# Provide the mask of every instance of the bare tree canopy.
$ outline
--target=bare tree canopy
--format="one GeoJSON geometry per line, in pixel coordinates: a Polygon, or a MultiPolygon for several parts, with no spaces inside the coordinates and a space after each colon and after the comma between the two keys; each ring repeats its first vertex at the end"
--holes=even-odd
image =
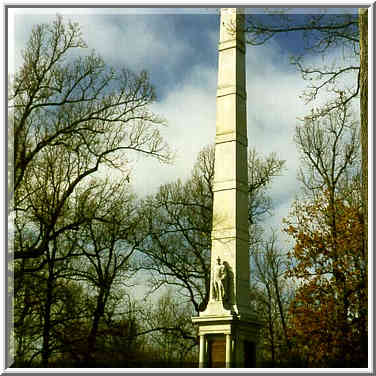
{"type": "MultiPolygon", "coordinates": [[[[291,33],[299,34],[304,42],[303,48],[296,55],[291,57],[291,61],[297,68],[307,82],[307,88],[303,95],[307,102],[317,99],[318,95],[328,89],[344,96],[346,103],[359,95],[359,76],[360,72],[359,55],[359,21],[357,13],[343,11],[338,13],[328,12],[324,7],[311,14],[292,14],[287,10],[266,10],[264,14],[248,14],[246,20],[247,43],[258,46],[265,43],[269,40],[282,34],[291,33]],[[305,61],[306,56],[322,56],[321,62],[309,66],[305,61]],[[342,55],[338,62],[330,61],[327,57],[339,48],[342,55]],[[348,86],[343,85],[344,78],[353,80],[352,84],[348,86]]],[[[335,97],[321,108],[321,113],[323,114],[340,106],[335,97]]]]}
{"type": "MultiPolygon", "coordinates": [[[[204,309],[209,299],[210,281],[210,260],[213,194],[214,158],[214,146],[203,148],[199,154],[190,178],[184,183],[180,180],[162,186],[156,195],[148,198],[144,204],[144,229],[148,235],[140,246],[140,251],[146,255],[142,267],[151,272],[153,289],[157,289],[164,285],[172,285],[177,287],[180,295],[193,304],[196,312],[204,309]]],[[[253,150],[249,152],[248,167],[250,172],[248,192],[249,196],[249,208],[248,212],[251,236],[250,243],[251,248],[258,241],[257,232],[257,225],[266,213],[270,213],[273,205],[267,194],[267,190],[275,176],[281,175],[284,165],[284,161],[278,159],[276,155],[272,153],[266,157],[262,157],[253,150]]]]}
{"type": "Polygon", "coordinates": [[[12,79],[9,91],[11,150],[13,154],[13,171],[10,189],[14,189],[10,210],[13,216],[14,241],[10,250],[13,256],[16,331],[18,361],[32,364],[34,359],[40,359],[45,367],[56,354],[75,353],[78,360],[83,338],[87,338],[86,354],[90,354],[96,350],[96,340],[110,302],[115,296],[112,287],[126,271],[135,245],[135,197],[130,193],[129,184],[130,163],[133,153],[149,156],[164,162],[170,161],[169,148],[161,136],[160,129],[166,122],[148,108],[156,100],[155,92],[145,71],[137,74],[125,68],[118,70],[112,69],[94,51],[85,56],[85,45],[78,24],[64,21],[59,15],[53,23],[36,25],[23,52],[23,63],[12,79]],[[111,169],[120,169],[126,176],[119,182],[109,183],[98,174],[101,166],[111,169]],[[82,290],[82,286],[93,286],[90,293],[82,290]],[[73,328],[77,328],[75,335],[67,335],[73,328]]]}
{"type": "Polygon", "coordinates": [[[60,16],[52,24],[43,24],[35,26],[29,41],[23,53],[24,63],[15,75],[10,91],[11,130],[13,134],[14,172],[14,199],[13,208],[15,212],[30,215],[34,211],[34,219],[29,217],[38,233],[33,241],[22,241],[15,250],[14,258],[39,257],[49,242],[65,230],[78,225],[82,220],[74,216],[70,222],[64,212],[77,187],[87,181],[87,177],[95,173],[102,164],[127,171],[130,156],[125,151],[137,152],[152,156],[162,161],[168,161],[170,157],[169,151],[159,132],[160,126],[164,124],[164,120],[150,111],[148,107],[155,99],[154,88],[150,85],[146,71],[138,75],[126,69],[116,71],[106,65],[95,52],[82,58],[80,50],[85,47],[78,24],[64,23],[60,16]],[[58,221],[64,216],[64,224],[58,221]]]}

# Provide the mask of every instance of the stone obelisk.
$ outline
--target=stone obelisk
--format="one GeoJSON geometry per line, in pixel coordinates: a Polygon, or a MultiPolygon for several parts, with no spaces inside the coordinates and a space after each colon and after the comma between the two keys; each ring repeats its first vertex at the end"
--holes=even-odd
{"type": "Polygon", "coordinates": [[[199,367],[255,367],[255,353],[259,323],[251,312],[249,297],[250,279],[248,244],[248,188],[247,165],[247,138],[245,48],[244,35],[244,14],[240,8],[222,8],[220,16],[220,35],[219,48],[215,156],[213,216],[211,261],[211,273],[210,296],[206,309],[191,320],[198,325],[200,341],[199,367]]]}

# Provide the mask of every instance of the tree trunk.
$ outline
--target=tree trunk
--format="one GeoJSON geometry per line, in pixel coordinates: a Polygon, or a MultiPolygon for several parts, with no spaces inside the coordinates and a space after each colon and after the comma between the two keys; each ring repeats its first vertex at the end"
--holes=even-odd
{"type": "MultiPolygon", "coordinates": [[[[361,126],[362,167],[362,199],[364,222],[363,232],[365,261],[368,261],[368,10],[364,8],[359,8],[359,22],[360,44],[360,104],[361,126]]],[[[365,323],[361,336],[361,351],[363,356],[367,359],[368,346],[367,325],[367,307],[362,307],[361,311],[362,315],[361,320],[365,323]]]]}
{"type": "Polygon", "coordinates": [[[291,345],[288,336],[287,331],[287,327],[285,319],[285,316],[283,308],[282,301],[280,294],[279,286],[277,277],[273,275],[273,280],[274,286],[276,293],[277,302],[280,315],[286,344],[287,344],[289,351],[291,351],[291,345]]]}
{"type": "Polygon", "coordinates": [[[48,367],[48,364],[51,351],[50,348],[50,342],[51,320],[51,311],[53,295],[53,278],[54,278],[52,269],[49,264],[49,270],[47,282],[46,296],[46,300],[44,314],[43,333],[42,356],[42,365],[44,368],[48,367]]]}
{"type": "Polygon", "coordinates": [[[268,287],[267,285],[268,299],[268,323],[270,339],[271,349],[272,364],[275,365],[276,356],[275,355],[275,343],[274,328],[272,314],[272,300],[271,293],[268,287]]]}
{"type": "Polygon", "coordinates": [[[364,241],[366,254],[368,250],[368,10],[364,8],[359,8],[359,22],[360,44],[360,104],[361,126],[361,136],[362,158],[362,196],[364,219],[364,241]]]}
{"type": "Polygon", "coordinates": [[[103,290],[100,290],[99,294],[97,298],[97,303],[96,308],[94,314],[92,325],[88,338],[88,349],[86,359],[87,363],[94,360],[93,356],[95,352],[96,348],[96,343],[99,325],[100,320],[104,314],[105,298],[104,296],[105,294],[103,290]]]}
{"type": "Polygon", "coordinates": [[[276,357],[275,354],[275,344],[274,335],[273,322],[270,309],[269,310],[269,329],[271,345],[271,355],[273,367],[275,364],[276,357]]]}

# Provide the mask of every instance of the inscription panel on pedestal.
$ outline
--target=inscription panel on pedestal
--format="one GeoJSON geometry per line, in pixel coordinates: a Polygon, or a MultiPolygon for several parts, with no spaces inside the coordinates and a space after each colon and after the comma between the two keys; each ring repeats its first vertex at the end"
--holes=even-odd
{"type": "Polygon", "coordinates": [[[225,338],[223,335],[223,338],[219,337],[210,339],[208,344],[209,346],[209,367],[212,368],[222,368],[226,367],[226,345],[225,338]]]}

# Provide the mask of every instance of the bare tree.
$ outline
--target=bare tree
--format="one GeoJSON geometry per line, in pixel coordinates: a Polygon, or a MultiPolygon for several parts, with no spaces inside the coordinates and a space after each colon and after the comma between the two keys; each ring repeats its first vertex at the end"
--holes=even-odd
{"type": "Polygon", "coordinates": [[[362,196],[364,219],[364,233],[365,249],[368,250],[368,13],[367,9],[361,8],[359,10],[360,47],[360,74],[359,72],[360,100],[361,126],[362,165],[362,196]]]}
{"type": "Polygon", "coordinates": [[[148,105],[154,101],[155,95],[145,71],[137,75],[125,69],[118,72],[105,65],[102,59],[94,53],[86,57],[73,58],[75,50],[85,47],[78,25],[69,22],[65,24],[59,16],[52,24],[44,24],[34,27],[28,44],[23,53],[24,63],[14,77],[10,97],[10,105],[14,138],[14,210],[18,212],[26,212],[33,206],[28,195],[32,194],[37,195],[41,185],[40,173],[42,169],[48,170],[48,165],[40,163],[49,154],[55,154],[54,158],[61,158],[61,187],[59,196],[48,204],[48,220],[43,219],[44,224],[41,228],[36,223],[39,233],[35,240],[22,249],[15,249],[14,258],[40,257],[47,248],[49,242],[66,229],[78,225],[75,221],[65,224],[57,230],[56,225],[63,214],[69,197],[88,176],[94,174],[102,164],[114,168],[126,168],[129,157],[125,157],[124,151],[136,151],[166,161],[170,157],[167,148],[160,135],[158,127],[163,124],[163,120],[148,109],[148,105]],[[32,188],[36,181],[38,187],[32,188]]]}
{"type": "MultiPolygon", "coordinates": [[[[291,14],[285,9],[266,10],[264,14],[248,14],[246,20],[247,42],[253,46],[264,44],[270,39],[286,33],[294,33],[300,35],[304,43],[301,54],[291,59],[305,79],[309,81],[305,97],[309,101],[315,100],[319,93],[329,86],[333,88],[344,75],[355,74],[353,85],[346,90],[342,87],[337,93],[346,91],[345,100],[347,102],[359,95],[359,63],[356,63],[359,52],[359,21],[357,13],[345,12],[332,13],[324,7],[311,14],[291,14]],[[325,55],[340,47],[344,55],[344,65],[325,64],[325,55]],[[304,55],[318,54],[323,57],[321,66],[309,66],[304,63],[304,55]]],[[[335,100],[326,104],[321,111],[323,114],[342,105],[335,100]]]]}
{"type": "MultiPolygon", "coordinates": [[[[10,127],[13,137],[14,170],[12,175],[14,191],[11,208],[14,219],[14,245],[13,249],[15,278],[15,291],[19,328],[30,327],[28,340],[39,338],[34,344],[38,349],[31,356],[42,356],[43,365],[47,367],[50,357],[61,344],[57,342],[58,334],[62,337],[60,322],[68,307],[69,300],[60,295],[65,289],[72,259],[82,256],[83,251],[79,246],[80,233],[95,221],[101,224],[96,207],[108,208],[114,197],[103,191],[103,183],[96,178],[101,167],[119,169],[128,176],[130,172],[130,161],[133,153],[154,157],[164,162],[169,160],[170,153],[159,132],[159,127],[165,124],[164,120],[150,111],[148,106],[155,100],[155,93],[146,72],[135,74],[126,69],[117,71],[107,66],[95,52],[81,58],[79,50],[86,46],[82,38],[78,24],[63,21],[60,16],[52,24],[35,25],[23,54],[23,64],[12,79],[9,96],[10,127]],[[33,287],[40,283],[43,288],[25,291],[21,285],[28,280],[33,287]],[[27,300],[40,303],[28,304],[27,300]],[[35,311],[40,309],[40,315],[35,311]]],[[[110,263],[117,257],[115,246],[110,263]]],[[[109,260],[101,256],[104,263],[109,260]]]]}
{"type": "Polygon", "coordinates": [[[368,12],[367,8],[359,8],[358,13],[338,11],[338,13],[328,12],[326,8],[322,8],[314,14],[288,14],[285,9],[266,10],[265,15],[255,14],[248,14],[246,30],[249,44],[254,45],[260,45],[265,43],[270,39],[286,33],[300,34],[305,43],[303,52],[291,59],[308,83],[304,96],[307,102],[314,101],[321,92],[329,90],[336,94],[322,107],[312,115],[325,117],[331,110],[341,109],[343,105],[349,103],[360,94],[360,101],[362,161],[362,189],[364,221],[364,233],[365,249],[367,249],[368,225],[368,12]],[[341,63],[328,63],[325,56],[336,49],[341,50],[342,58],[338,59],[341,63]],[[304,61],[304,57],[313,54],[322,56],[321,63],[309,66],[304,61]],[[344,86],[343,81],[351,82],[350,86],[344,86]]]}
{"type": "Polygon", "coordinates": [[[155,303],[150,305],[149,309],[145,307],[144,321],[144,331],[153,350],[158,353],[159,361],[166,366],[170,366],[180,367],[190,365],[197,343],[196,329],[194,327],[189,313],[193,314],[192,305],[187,302],[179,301],[172,289],[163,294],[155,303]]]}
{"type": "Polygon", "coordinates": [[[301,125],[297,126],[296,130],[295,141],[301,156],[302,166],[299,173],[299,178],[306,189],[307,194],[314,193],[318,190],[328,189],[333,199],[335,194],[338,192],[338,187],[342,180],[350,173],[354,173],[358,163],[360,151],[358,122],[354,117],[348,104],[343,103],[342,109],[329,113],[325,118],[321,119],[310,116],[307,116],[301,125]]]}
{"type": "MultiPolygon", "coordinates": [[[[285,276],[287,265],[285,257],[277,245],[277,234],[273,230],[271,236],[267,239],[263,241],[259,247],[251,252],[251,258],[253,277],[253,285],[252,289],[259,293],[251,292],[252,299],[254,300],[255,307],[259,317],[264,319],[266,324],[264,330],[267,331],[265,338],[268,343],[270,358],[273,365],[284,362],[288,360],[288,353],[291,349],[291,345],[288,334],[288,318],[287,316],[288,306],[292,294],[291,289],[286,280],[285,276]]],[[[264,358],[268,358],[267,353],[264,358]]]]}
{"type": "MultiPolygon", "coordinates": [[[[214,147],[207,147],[201,151],[192,172],[192,176],[184,183],[179,180],[174,183],[163,185],[155,196],[148,198],[144,205],[145,232],[149,235],[140,247],[140,251],[146,256],[142,262],[142,267],[151,272],[153,288],[157,289],[164,285],[175,285],[179,294],[192,303],[196,312],[203,310],[209,300],[210,282],[210,253],[211,245],[214,157],[214,147]]],[[[249,157],[249,203],[249,219],[252,226],[256,226],[264,214],[270,211],[271,202],[267,197],[267,188],[274,176],[279,175],[285,163],[272,154],[266,158],[261,157],[251,150],[249,157]]],[[[254,236],[252,241],[256,241],[254,236]]]]}
{"type": "Polygon", "coordinates": [[[271,214],[272,206],[271,200],[267,193],[267,191],[271,184],[274,177],[280,175],[286,162],[278,159],[275,153],[271,153],[267,157],[263,157],[258,154],[255,149],[249,151],[248,162],[248,173],[249,213],[249,221],[255,223],[261,220],[265,214],[271,214]]]}
{"type": "Polygon", "coordinates": [[[304,187],[305,196],[294,203],[286,230],[296,241],[290,256],[291,263],[289,275],[301,281],[298,291],[298,305],[291,307],[299,327],[304,327],[306,338],[310,337],[314,330],[318,333],[325,327],[332,327],[333,331],[325,341],[319,334],[316,340],[329,346],[320,350],[320,361],[336,360],[343,361],[351,356],[351,345],[359,348],[357,360],[365,361],[366,356],[367,329],[364,325],[367,319],[367,266],[363,238],[363,217],[360,199],[360,146],[358,122],[354,120],[349,107],[349,103],[344,101],[343,106],[323,117],[308,117],[303,124],[297,127],[295,140],[300,151],[302,163],[300,178],[304,187]],[[322,311],[319,304],[325,305],[329,300],[332,307],[323,315],[318,318],[317,313],[322,311]],[[314,321],[316,329],[310,327],[314,321]],[[337,338],[343,338],[343,342],[338,342],[337,338]]]}
{"type": "Polygon", "coordinates": [[[100,325],[104,318],[108,302],[115,289],[120,290],[124,282],[132,272],[131,257],[137,244],[137,217],[135,197],[129,192],[124,178],[118,182],[112,183],[107,182],[100,185],[102,192],[97,192],[92,198],[91,214],[93,219],[81,226],[78,236],[71,240],[81,256],[72,260],[69,271],[70,278],[82,282],[91,289],[91,294],[96,302],[93,306],[92,317],[87,342],[87,362],[95,360],[96,340],[100,325]]]}

